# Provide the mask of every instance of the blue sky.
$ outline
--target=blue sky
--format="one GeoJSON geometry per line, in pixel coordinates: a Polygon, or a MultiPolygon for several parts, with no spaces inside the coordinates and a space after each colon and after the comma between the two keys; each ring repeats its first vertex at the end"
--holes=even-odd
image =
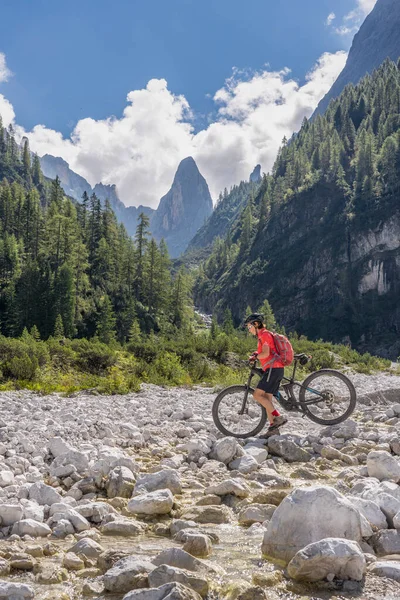
{"type": "Polygon", "coordinates": [[[0,50],[12,75],[0,81],[0,98],[12,105],[16,124],[27,132],[33,149],[41,155],[47,152],[62,156],[81,174],[92,182],[116,183],[126,204],[146,203],[155,205],[167,187],[179,160],[189,153],[193,154],[208,180],[214,197],[222,187],[239,181],[256,160],[268,171],[282,137],[296,129],[304,116],[308,116],[331,82],[321,82],[320,72],[334,79],[344,64],[345,56],[337,52],[348,50],[360,20],[372,7],[375,0],[169,0],[33,0],[1,0],[2,30],[0,50]],[[261,123],[267,124],[265,145],[254,133],[261,123]],[[275,109],[283,94],[287,111],[284,118],[275,109]],[[305,76],[318,66],[311,91],[305,76]],[[129,130],[132,138],[140,140],[136,146],[129,141],[129,130]],[[291,72],[272,76],[285,68],[291,72]],[[274,138],[268,139],[269,131],[275,131],[274,138]],[[238,69],[230,81],[234,66],[238,69]],[[267,103],[264,98],[274,91],[267,103]]]}
{"type": "Polygon", "coordinates": [[[98,119],[123,113],[127,91],[144,87],[150,78],[165,78],[174,93],[185,95],[194,111],[204,114],[213,109],[206,94],[213,94],[231,74],[232,66],[244,69],[259,69],[268,62],[273,70],[289,66],[295,78],[302,80],[311,66],[322,53],[348,48],[352,38],[339,36],[323,25],[328,14],[334,11],[338,18],[350,10],[349,0],[286,0],[282,2],[267,0],[139,0],[63,0],[3,0],[1,10],[3,24],[0,50],[6,54],[8,67],[15,75],[7,85],[7,96],[13,105],[20,124],[29,129],[40,122],[67,135],[79,119],[89,116],[98,119]]]}

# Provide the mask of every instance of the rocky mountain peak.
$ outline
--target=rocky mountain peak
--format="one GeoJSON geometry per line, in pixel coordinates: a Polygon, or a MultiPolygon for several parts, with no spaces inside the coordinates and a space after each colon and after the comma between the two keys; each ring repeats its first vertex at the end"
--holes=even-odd
{"type": "Polygon", "coordinates": [[[152,220],[152,232],[156,239],[164,238],[168,246],[171,256],[175,257],[182,253],[197,231],[211,214],[213,209],[212,201],[207,182],[201,174],[193,158],[188,156],[179,164],[170,190],[161,200],[158,208],[152,220]]]}
{"type": "Polygon", "coordinates": [[[262,178],[261,173],[261,165],[259,164],[257,164],[254,169],[250,175],[249,181],[252,182],[256,183],[260,182],[262,178]]]}
{"type": "Polygon", "coordinates": [[[320,114],[324,113],[331,100],[338,97],[348,83],[357,84],[367,73],[371,73],[382,64],[387,57],[397,62],[400,55],[400,2],[396,0],[377,0],[375,7],[365,20],[353,41],[346,64],[344,68],[330,90],[320,102],[314,114],[320,114]]]}

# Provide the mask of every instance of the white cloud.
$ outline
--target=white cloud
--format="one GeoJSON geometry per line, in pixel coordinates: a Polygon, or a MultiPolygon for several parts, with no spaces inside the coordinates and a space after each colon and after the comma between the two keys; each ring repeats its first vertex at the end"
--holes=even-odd
{"type": "Polygon", "coordinates": [[[365,16],[369,14],[372,10],[376,4],[377,0],[357,0],[357,2],[359,9],[364,15],[365,16]]]}
{"type": "Polygon", "coordinates": [[[5,54],[0,52],[0,83],[7,81],[11,75],[11,71],[8,68],[6,64],[6,59],[5,54]]]}
{"type": "Polygon", "coordinates": [[[372,10],[376,4],[377,0],[356,0],[356,4],[355,8],[348,13],[343,17],[343,21],[342,25],[334,28],[335,33],[342,36],[351,35],[355,33],[359,28],[365,18],[372,10]]]}
{"type": "Polygon", "coordinates": [[[343,67],[347,56],[345,52],[324,53],[301,85],[292,78],[288,69],[277,72],[267,70],[245,74],[236,69],[222,88],[215,93],[214,98],[218,111],[214,121],[204,129],[195,134],[191,121],[192,115],[186,97],[174,95],[168,88],[166,80],[150,80],[145,89],[131,91],[127,97],[127,105],[121,118],[112,117],[99,121],[89,118],[79,121],[69,139],[64,139],[60,133],[38,124],[30,133],[17,128],[20,135],[28,135],[32,149],[40,155],[47,153],[63,157],[75,171],[87,178],[92,185],[100,181],[104,183],[116,183],[122,200],[128,205],[146,204],[155,207],[161,197],[169,189],[179,161],[192,154],[209,184],[214,199],[222,189],[247,178],[256,164],[260,163],[265,172],[271,169],[282,139],[300,128],[303,118],[311,115],[319,101],[329,89],[343,67]]]}
{"type": "Polygon", "coordinates": [[[325,23],[328,26],[330,26],[334,20],[335,20],[336,16],[334,12],[331,12],[328,16],[325,23]]]}
{"type": "MultiPolygon", "coordinates": [[[[10,102],[0,93],[0,114],[2,117],[3,125],[7,126],[15,119],[15,114],[12,106],[10,102]]],[[[4,54],[0,52],[0,83],[6,82],[12,74],[8,68],[6,64],[6,58],[4,54]]]]}
{"type": "Polygon", "coordinates": [[[334,29],[335,33],[339,35],[344,36],[353,34],[357,31],[359,27],[357,26],[351,26],[349,27],[345,25],[340,25],[342,26],[336,27],[334,29]]]}

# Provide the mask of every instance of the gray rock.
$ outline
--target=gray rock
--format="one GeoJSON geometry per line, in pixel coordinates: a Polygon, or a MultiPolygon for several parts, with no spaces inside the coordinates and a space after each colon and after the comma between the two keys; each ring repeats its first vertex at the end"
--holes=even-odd
{"type": "Polygon", "coordinates": [[[248,454],[252,456],[258,463],[259,464],[263,463],[268,457],[268,452],[264,447],[250,446],[246,446],[245,449],[246,454],[248,454]]]}
{"type": "Polygon", "coordinates": [[[371,526],[375,527],[379,530],[388,528],[388,524],[385,515],[377,504],[371,500],[355,497],[348,498],[359,511],[367,519],[371,526]]]}
{"type": "Polygon", "coordinates": [[[40,505],[46,505],[50,506],[55,503],[62,502],[62,498],[60,494],[53,488],[49,486],[42,482],[36,482],[30,487],[29,492],[29,499],[34,500],[40,505]]]}
{"type": "Polygon", "coordinates": [[[352,580],[361,581],[366,571],[366,560],[358,544],[349,540],[336,538],[327,538],[317,542],[311,543],[297,553],[290,561],[287,568],[289,576],[300,581],[308,581],[313,582],[325,579],[330,574],[335,575],[338,579],[345,580],[351,579],[352,580]]]}
{"type": "Polygon", "coordinates": [[[259,468],[259,464],[255,458],[249,454],[245,454],[245,455],[237,458],[228,464],[230,469],[239,471],[240,473],[247,474],[257,470],[259,468]]]}
{"type": "Polygon", "coordinates": [[[157,566],[159,566],[164,564],[194,572],[214,574],[219,571],[208,563],[197,558],[180,548],[170,548],[163,551],[154,558],[152,562],[157,566]]]}
{"type": "Polygon", "coordinates": [[[129,512],[139,515],[155,515],[168,514],[172,509],[174,501],[173,495],[169,489],[165,489],[163,490],[158,490],[153,492],[141,494],[131,499],[128,503],[127,508],[129,512]]]}
{"type": "Polygon", "coordinates": [[[174,582],[173,583],[164,584],[164,585],[158,588],[154,588],[146,590],[139,590],[130,592],[124,596],[122,600],[201,600],[201,596],[196,592],[188,587],[180,583],[174,582]]]}
{"type": "Polygon", "coordinates": [[[24,515],[24,511],[22,506],[18,504],[0,504],[0,514],[1,522],[3,527],[12,525],[16,522],[21,520],[24,515]]]}
{"type": "Polygon", "coordinates": [[[45,537],[51,534],[51,530],[49,526],[43,523],[38,522],[31,519],[24,519],[14,524],[12,529],[12,533],[21,536],[28,535],[32,537],[45,537]]]}
{"type": "Polygon", "coordinates": [[[134,556],[128,556],[117,561],[112,568],[107,571],[104,576],[103,579],[105,590],[109,592],[120,593],[126,592],[132,590],[133,587],[147,587],[144,578],[138,578],[138,576],[143,575],[147,576],[155,567],[155,565],[148,561],[134,556]],[[144,585],[136,585],[142,583],[144,585]]]}
{"type": "Polygon", "coordinates": [[[236,439],[230,437],[226,437],[220,439],[215,442],[211,452],[209,456],[210,458],[226,464],[230,463],[234,458],[238,451],[238,443],[236,439]]]}
{"type": "Polygon", "coordinates": [[[396,483],[400,481],[400,465],[397,459],[388,452],[384,451],[371,451],[367,457],[367,467],[369,476],[374,477],[380,480],[391,480],[396,482],[396,483]]]}
{"type": "Polygon", "coordinates": [[[131,470],[123,466],[117,466],[109,472],[107,485],[106,489],[108,498],[120,497],[125,498],[130,498],[135,485],[135,478],[131,470]]]}
{"type": "Polygon", "coordinates": [[[394,554],[400,554],[400,533],[396,530],[382,530],[377,533],[373,535],[372,539],[368,542],[372,544],[377,556],[384,556],[394,554]]]}
{"type": "Polygon", "coordinates": [[[14,475],[12,471],[7,470],[4,470],[0,471],[0,486],[1,488],[6,487],[13,484],[14,482],[14,475]]]}
{"type": "Polygon", "coordinates": [[[212,549],[211,542],[209,537],[203,534],[199,533],[188,533],[183,548],[183,550],[196,557],[205,558],[211,554],[212,549]]]}
{"type": "Polygon", "coordinates": [[[400,562],[388,560],[389,561],[377,561],[371,564],[368,569],[368,573],[376,576],[383,577],[394,580],[400,582],[400,562]]]}
{"type": "Polygon", "coordinates": [[[57,436],[50,439],[49,448],[51,453],[55,458],[62,454],[64,454],[70,451],[71,450],[73,450],[72,446],[60,437],[57,436]]]}
{"type": "Polygon", "coordinates": [[[174,537],[177,533],[183,529],[191,528],[195,528],[198,526],[196,522],[187,520],[179,519],[173,519],[170,526],[170,532],[172,537],[174,537]]]}
{"type": "Polygon", "coordinates": [[[250,526],[254,523],[262,523],[267,520],[270,520],[272,516],[276,509],[276,506],[272,505],[264,504],[252,504],[247,506],[240,512],[238,517],[238,521],[240,525],[250,526]]]}
{"type": "Polygon", "coordinates": [[[400,501],[393,496],[386,493],[380,493],[375,496],[375,501],[386,518],[389,527],[393,528],[394,526],[393,520],[395,516],[400,510],[400,501]]]}
{"type": "Polygon", "coordinates": [[[263,538],[262,549],[263,554],[289,562],[295,554],[309,544],[329,537],[344,538],[359,542],[363,536],[363,523],[365,519],[353,505],[341,494],[332,488],[323,486],[316,486],[308,488],[299,488],[295,490],[285,498],[273,514],[263,538]]]}
{"type": "Polygon", "coordinates": [[[210,523],[215,524],[230,523],[233,519],[233,515],[230,509],[226,506],[214,506],[192,506],[185,509],[181,515],[182,519],[191,520],[201,524],[210,523]]]}
{"type": "Polygon", "coordinates": [[[74,553],[70,552],[68,552],[64,555],[63,562],[64,563],[62,563],[64,567],[70,570],[77,570],[77,571],[82,569],[86,566],[85,565],[84,561],[78,556],[74,553]]]}
{"type": "Polygon", "coordinates": [[[180,479],[177,471],[170,469],[165,469],[154,473],[145,474],[137,478],[135,488],[135,492],[152,492],[158,490],[162,490],[169,489],[174,494],[180,494],[182,490],[180,479]]]}
{"type": "Polygon", "coordinates": [[[21,499],[21,504],[23,507],[24,514],[23,519],[34,519],[35,521],[42,522],[44,521],[44,507],[37,504],[37,502],[25,499],[21,499]]]}
{"type": "Polygon", "coordinates": [[[149,573],[149,583],[150,587],[155,588],[163,585],[167,583],[175,582],[180,583],[194,590],[204,598],[208,593],[209,586],[206,578],[195,574],[191,571],[163,564],[158,567],[149,573]]]}
{"type": "Polygon", "coordinates": [[[74,553],[78,555],[83,555],[89,558],[98,558],[100,554],[104,551],[104,548],[99,544],[93,540],[87,537],[81,539],[70,548],[69,551],[74,553]]]}
{"type": "Polygon", "coordinates": [[[54,460],[51,465],[51,472],[61,466],[73,465],[79,473],[83,474],[87,472],[89,468],[89,463],[87,455],[77,450],[74,449],[58,455],[54,460]]]}
{"type": "Polygon", "coordinates": [[[296,462],[308,462],[311,458],[311,454],[302,448],[292,440],[278,436],[273,436],[268,439],[268,447],[269,451],[277,456],[281,457],[289,463],[296,462]]]}
{"type": "Polygon", "coordinates": [[[32,587],[24,584],[19,583],[15,583],[0,581],[0,600],[32,600],[34,597],[34,591],[32,587]]]}
{"type": "Polygon", "coordinates": [[[247,484],[243,481],[235,479],[227,479],[218,484],[215,484],[210,486],[205,489],[205,494],[212,494],[222,496],[229,494],[235,495],[240,498],[244,498],[248,497],[250,492],[247,484]]]}
{"type": "Polygon", "coordinates": [[[100,531],[103,535],[111,535],[115,536],[128,537],[138,535],[144,532],[145,528],[144,524],[139,522],[132,519],[125,518],[121,517],[107,523],[101,526],[100,531]]]}
{"type": "Polygon", "coordinates": [[[345,463],[349,465],[358,465],[358,459],[355,457],[346,454],[333,447],[328,445],[323,447],[321,451],[321,456],[330,460],[338,460],[345,463]]]}

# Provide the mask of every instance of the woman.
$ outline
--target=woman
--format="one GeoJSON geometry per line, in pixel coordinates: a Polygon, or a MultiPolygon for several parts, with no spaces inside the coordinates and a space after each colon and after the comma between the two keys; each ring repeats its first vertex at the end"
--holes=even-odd
{"type": "Polygon", "coordinates": [[[279,413],[275,408],[272,401],[273,396],[278,390],[282,379],[284,375],[284,366],[276,350],[273,336],[265,327],[263,323],[263,315],[258,313],[254,313],[246,317],[244,323],[250,333],[258,338],[258,345],[257,350],[249,358],[249,362],[254,363],[258,358],[264,371],[264,374],[258,383],[253,395],[256,401],[262,405],[266,410],[270,425],[266,433],[260,437],[266,438],[271,436],[279,434],[279,427],[287,423],[288,419],[279,413]]]}

